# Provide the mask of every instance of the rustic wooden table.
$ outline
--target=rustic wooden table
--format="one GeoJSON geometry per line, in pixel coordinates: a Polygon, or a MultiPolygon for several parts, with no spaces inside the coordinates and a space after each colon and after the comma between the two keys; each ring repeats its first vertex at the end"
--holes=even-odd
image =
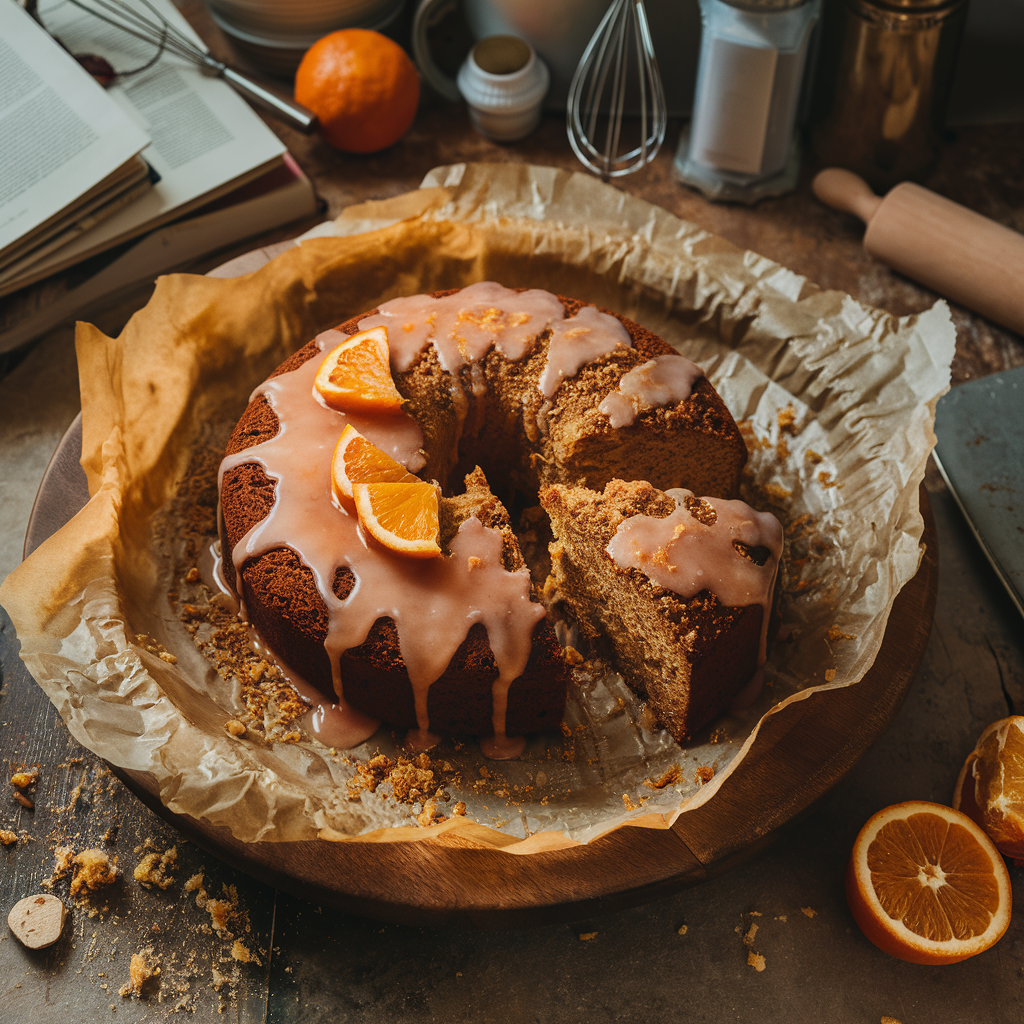
{"type": "MultiPolygon", "coordinates": [[[[318,908],[254,881],[194,847],[138,802],[95,757],[72,741],[57,714],[21,665],[9,620],[0,618],[0,754],[8,774],[23,764],[41,766],[31,809],[16,803],[6,778],[0,786],[0,828],[14,831],[18,842],[0,849],[0,910],[36,891],[53,872],[57,847],[99,847],[118,857],[123,880],[73,907],[71,924],[56,947],[31,953],[0,929],[0,1020],[81,1024],[107,1018],[150,1022],[180,1011],[199,1021],[510,1021],[805,1021],[949,1024],[1018,1022],[1024,1002],[1024,914],[1017,913],[1003,942],[987,954],[948,968],[919,967],[891,959],[864,940],[846,908],[841,876],[854,834],[875,809],[908,798],[949,802],[957,772],[980,731],[993,720],[1024,709],[1024,628],[936,472],[930,468],[926,481],[937,522],[941,567],[937,610],[924,661],[892,726],[844,780],[759,856],[731,873],[656,903],[575,924],[490,932],[430,931],[369,921],[318,908]],[[167,889],[144,888],[132,875],[146,851],[177,849],[176,882],[167,889]],[[120,997],[134,952],[161,966],[137,998],[120,997]],[[751,949],[764,956],[763,972],[747,964],[751,949]]],[[[857,222],[814,202],[805,176],[795,194],[750,208],[710,204],[671,181],[675,126],[659,158],[620,187],[829,286],[904,316],[927,308],[935,297],[865,255],[857,222]]],[[[352,203],[413,190],[430,167],[469,160],[527,162],[576,169],[560,116],[547,116],[534,136],[515,146],[496,146],[473,134],[463,109],[428,99],[407,138],[386,153],[364,158],[346,157],[313,140],[276,128],[326,200],[330,217],[352,203]]],[[[0,577],[17,563],[33,497],[47,460],[77,410],[71,329],[63,328],[43,338],[0,382],[0,577]]],[[[1024,126],[962,129],[925,184],[1002,222],[1024,230],[1024,126]]],[[[953,309],[958,332],[953,384],[1024,364],[1023,340],[961,309],[953,309]]],[[[113,332],[147,296],[141,292],[95,315],[100,327],[113,332]]],[[[215,47],[223,45],[198,3],[181,5],[215,47]]],[[[1012,868],[1015,897],[1024,907],[1024,872],[1012,868]]],[[[231,250],[195,268],[201,271],[233,255],[231,250]]]]}

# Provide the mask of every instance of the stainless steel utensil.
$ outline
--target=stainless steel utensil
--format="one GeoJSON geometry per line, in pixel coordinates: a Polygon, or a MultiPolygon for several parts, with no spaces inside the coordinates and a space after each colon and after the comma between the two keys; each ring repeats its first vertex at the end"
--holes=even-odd
{"type": "Polygon", "coordinates": [[[213,57],[168,23],[156,9],[145,0],[136,0],[148,13],[144,13],[122,0],[69,0],[78,8],[137,38],[184,59],[208,75],[222,78],[249,102],[306,134],[314,130],[317,122],[316,115],[296,102],[271,90],[213,57]]]}
{"type": "Polygon", "coordinates": [[[652,161],[663,143],[666,129],[666,103],[643,0],[613,0],[584,53],[571,83],[567,109],[567,128],[570,144],[581,162],[604,180],[633,173],[652,161]],[[637,145],[621,153],[623,122],[631,80],[635,85],[639,117],[639,140],[637,145]],[[603,127],[604,143],[597,138],[603,127]]]}

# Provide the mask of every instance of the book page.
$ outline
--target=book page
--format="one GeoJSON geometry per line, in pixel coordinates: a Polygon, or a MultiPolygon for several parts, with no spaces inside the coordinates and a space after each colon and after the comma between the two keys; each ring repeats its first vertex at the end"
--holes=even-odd
{"type": "Polygon", "coordinates": [[[54,41],[12,0],[0,0],[0,151],[0,253],[103,183],[150,142],[145,130],[119,107],[77,62],[54,41]]]}
{"type": "MultiPolygon", "coordinates": [[[[222,80],[207,76],[182,59],[165,51],[153,67],[141,73],[125,76],[107,93],[153,140],[141,154],[160,176],[159,182],[143,197],[33,267],[27,283],[177,217],[247,180],[281,159],[286,149],[239,95],[222,80]]],[[[125,33],[64,0],[41,0],[39,7],[44,24],[73,52],[100,54],[120,73],[145,65],[156,53],[156,47],[125,33]]],[[[150,0],[150,4],[176,29],[205,52],[204,44],[168,0],[150,0]]],[[[125,2],[152,20],[153,14],[134,0],[125,2]]]]}

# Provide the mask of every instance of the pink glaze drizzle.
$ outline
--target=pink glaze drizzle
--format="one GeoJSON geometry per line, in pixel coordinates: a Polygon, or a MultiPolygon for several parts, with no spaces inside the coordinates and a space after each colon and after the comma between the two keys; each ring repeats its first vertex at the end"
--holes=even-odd
{"type": "Polygon", "coordinates": [[[670,492],[677,502],[677,509],[665,518],[640,515],[629,518],[619,525],[606,550],[617,566],[638,568],[656,584],[689,600],[706,589],[725,607],[742,607],[759,604],[763,611],[758,656],[758,667],[766,661],[767,635],[776,577],[783,545],[783,530],[778,520],[769,513],[759,513],[742,501],[708,498],[700,499],[714,508],[717,518],[710,526],[701,522],[684,506],[685,499],[693,497],[692,492],[681,489],[670,492]],[[743,555],[733,546],[737,542],[753,547],[766,547],[771,555],[762,567],[743,555]]]}
{"type": "Polygon", "coordinates": [[[391,300],[382,304],[378,312],[359,321],[359,330],[381,325],[387,326],[392,369],[401,372],[410,368],[421,351],[432,342],[444,370],[455,374],[462,364],[478,362],[493,345],[507,360],[516,361],[526,356],[536,339],[552,321],[561,321],[566,311],[555,295],[542,290],[534,289],[518,293],[493,282],[480,282],[444,298],[418,295],[391,300]]]}
{"type": "Polygon", "coordinates": [[[618,390],[609,394],[598,406],[598,411],[609,417],[610,425],[616,429],[632,424],[638,412],[648,409],[677,403],[690,397],[694,383],[704,375],[699,366],[681,355],[662,355],[636,367],[622,377],[618,390]]]}
{"type": "MultiPolygon", "coordinates": [[[[331,456],[338,437],[348,422],[413,472],[423,467],[422,436],[416,422],[406,415],[383,417],[347,415],[327,407],[312,388],[320,358],[313,357],[297,369],[266,381],[252,395],[263,394],[279,418],[280,428],[275,437],[223,459],[219,474],[248,461],[259,464],[270,479],[278,481],[272,511],[234,546],[232,556],[237,575],[244,561],[275,548],[290,548],[312,572],[318,591],[328,610],[328,634],[324,645],[331,663],[338,705],[321,705],[313,715],[315,725],[353,746],[372,735],[378,724],[345,704],[340,669],[341,653],[364,642],[371,626],[379,617],[389,617],[396,623],[401,651],[413,689],[418,725],[408,738],[413,745],[428,746],[436,739],[428,732],[427,697],[430,685],[442,674],[474,623],[483,623],[500,673],[492,685],[494,737],[481,743],[486,755],[498,757],[517,756],[526,741],[505,736],[505,712],[509,686],[526,669],[535,624],[546,615],[542,606],[531,600],[529,570],[505,571],[501,557],[502,535],[471,517],[461,525],[447,557],[424,560],[406,558],[385,549],[364,535],[356,517],[334,503],[331,493],[331,456]],[[332,592],[337,567],[348,566],[356,582],[344,601],[332,592]]],[[[338,344],[338,332],[326,331],[316,339],[322,352],[338,344]]],[[[515,312],[507,315],[514,332],[521,322],[515,312]]]]}
{"type": "Polygon", "coordinates": [[[537,386],[545,398],[551,398],[563,380],[574,376],[582,366],[610,353],[617,347],[632,348],[632,341],[624,326],[616,318],[601,312],[592,306],[584,306],[575,316],[555,322],[552,326],[547,359],[537,386]]]}

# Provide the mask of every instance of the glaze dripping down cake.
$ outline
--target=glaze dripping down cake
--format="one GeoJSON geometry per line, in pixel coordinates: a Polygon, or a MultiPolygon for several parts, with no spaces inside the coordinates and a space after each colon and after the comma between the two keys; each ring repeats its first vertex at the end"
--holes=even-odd
{"type": "MultiPolygon", "coordinates": [[[[478,735],[491,756],[511,756],[522,747],[516,736],[558,727],[566,700],[567,667],[505,509],[513,494],[532,496],[559,487],[599,492],[617,480],[640,480],[662,492],[678,487],[720,499],[734,497],[747,450],[732,417],[700,369],[639,324],[581,302],[536,289],[515,291],[487,281],[458,291],[396,299],[319,336],[282,364],[255,392],[229,442],[221,470],[221,535],[224,575],[239,595],[243,613],[284,666],[336,703],[344,722],[336,745],[354,745],[369,736],[380,721],[411,730],[410,738],[423,744],[440,734],[478,735]],[[440,483],[440,558],[407,558],[378,544],[332,492],[331,463],[334,446],[348,424],[417,478],[440,483]],[[402,405],[389,415],[339,411],[322,401],[313,385],[319,364],[346,336],[385,327],[392,375],[402,405]]],[[[749,653],[764,639],[756,629],[736,632],[749,653]]],[[[718,687],[709,663],[691,685],[718,687]]],[[[558,579],[563,597],[571,586],[577,567],[558,579]]]]}

